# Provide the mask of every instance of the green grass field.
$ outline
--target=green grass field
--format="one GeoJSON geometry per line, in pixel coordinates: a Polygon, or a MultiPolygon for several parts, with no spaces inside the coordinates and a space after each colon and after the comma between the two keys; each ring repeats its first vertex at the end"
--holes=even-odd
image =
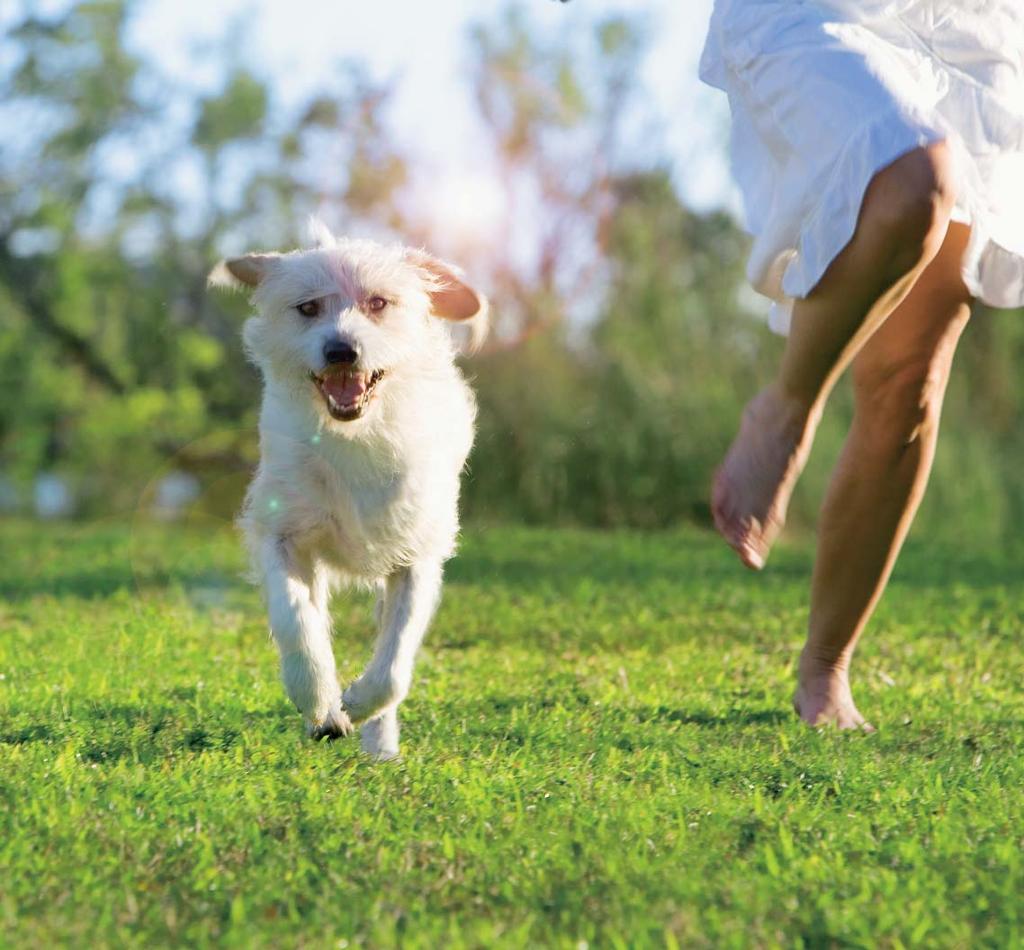
{"type": "MultiPolygon", "coordinates": [[[[709,535],[693,532],[646,535],[492,528],[468,530],[404,709],[403,760],[375,765],[359,755],[357,742],[312,745],[283,695],[257,592],[240,581],[241,548],[230,531],[122,525],[48,526],[9,522],[0,531],[0,940],[3,947],[184,945],[349,947],[1012,946],[1024,941],[1024,695],[1022,556],[979,557],[916,546],[909,551],[856,663],[856,696],[880,731],[871,737],[807,730],[789,712],[794,660],[805,620],[809,548],[784,548],[763,577],[744,573],[709,535]]],[[[343,678],[354,676],[369,654],[370,605],[357,597],[336,603],[336,653],[343,678]]]]}

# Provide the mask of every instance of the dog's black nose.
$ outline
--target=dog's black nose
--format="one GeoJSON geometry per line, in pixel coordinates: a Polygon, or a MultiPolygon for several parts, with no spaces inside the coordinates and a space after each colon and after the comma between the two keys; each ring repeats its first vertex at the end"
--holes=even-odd
{"type": "Polygon", "coordinates": [[[327,364],[334,365],[338,364],[347,365],[354,364],[358,359],[358,352],[351,344],[339,339],[334,339],[325,343],[323,350],[324,358],[327,364]]]}

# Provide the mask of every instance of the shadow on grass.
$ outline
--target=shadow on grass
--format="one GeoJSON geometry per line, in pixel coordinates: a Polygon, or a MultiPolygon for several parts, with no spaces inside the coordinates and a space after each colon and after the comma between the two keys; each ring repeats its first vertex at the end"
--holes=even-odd
{"type": "MultiPolygon", "coordinates": [[[[53,723],[29,724],[0,732],[0,745],[17,746],[74,744],[76,757],[89,764],[110,764],[128,760],[146,765],[173,758],[231,751],[248,734],[264,738],[270,736],[298,738],[302,730],[294,710],[284,707],[223,717],[212,711],[198,720],[187,716],[181,706],[168,703],[146,708],[122,703],[90,703],[76,716],[53,723]]],[[[581,695],[564,697],[541,696],[497,696],[471,703],[452,703],[432,709],[428,718],[440,723],[458,721],[468,723],[470,735],[519,746],[525,744],[531,736],[540,737],[548,727],[547,713],[555,706],[567,707],[570,716],[585,714],[591,727],[618,734],[627,748],[643,742],[630,732],[640,725],[681,724],[713,729],[773,725],[791,718],[782,710],[753,710],[735,709],[722,713],[658,705],[621,708],[591,705],[588,697],[581,695]],[[511,716],[514,709],[527,713],[526,718],[511,716]]],[[[412,707],[408,721],[415,726],[422,710],[412,707]]]]}
{"type": "MultiPolygon", "coordinates": [[[[534,544],[521,528],[513,536],[521,542],[504,549],[471,536],[459,556],[445,568],[449,582],[475,585],[495,584],[518,589],[546,589],[559,593],[573,591],[585,584],[611,589],[620,586],[644,587],[667,583],[681,586],[726,587],[785,584],[809,581],[814,551],[810,544],[778,547],[766,571],[755,574],[743,569],[715,533],[693,531],[638,534],[623,532],[576,531],[559,534],[536,531],[534,544]]],[[[895,568],[894,583],[915,588],[941,587],[953,583],[980,588],[1021,583],[1024,578],[1024,550],[969,551],[919,542],[909,545],[895,568]]]]}
{"type": "Polygon", "coordinates": [[[149,523],[139,528],[126,522],[80,522],[52,524],[20,520],[3,525],[1,543],[9,554],[0,565],[0,597],[12,603],[43,595],[93,600],[128,593],[154,595],[168,589],[193,590],[245,588],[241,549],[232,542],[225,548],[223,534],[149,523]]]}
{"type": "Polygon", "coordinates": [[[767,709],[754,710],[734,709],[722,714],[714,714],[702,711],[688,711],[664,706],[639,708],[634,711],[636,721],[641,723],[654,722],[670,722],[714,728],[723,727],[731,728],[789,722],[793,717],[792,712],[778,709],[767,709]]]}
{"type": "Polygon", "coordinates": [[[111,565],[100,568],[69,571],[44,575],[5,578],[0,584],[0,597],[10,602],[16,602],[42,595],[57,597],[73,597],[88,600],[106,598],[122,592],[145,594],[176,588],[201,590],[210,588],[245,587],[243,579],[215,572],[192,572],[172,573],[157,571],[135,572],[128,566],[111,565]]]}
{"type": "Polygon", "coordinates": [[[528,720],[542,730],[552,709],[560,709],[570,718],[575,714],[586,715],[591,725],[625,732],[640,725],[675,724],[690,725],[715,729],[773,725],[793,720],[793,713],[786,708],[752,709],[737,707],[724,712],[711,712],[705,709],[663,705],[618,706],[592,703],[586,694],[578,692],[568,695],[495,696],[469,703],[451,703],[435,708],[432,712],[439,722],[455,720],[479,723],[487,729],[501,730],[514,718],[522,724],[523,717],[513,717],[514,712],[525,713],[528,720]]]}
{"type": "Polygon", "coordinates": [[[942,587],[954,584],[977,588],[1018,585],[1024,580],[1024,547],[1019,544],[984,552],[966,551],[946,545],[930,545],[921,539],[907,544],[893,574],[893,583],[917,588],[942,587]]]}
{"type": "MultiPolygon", "coordinates": [[[[512,543],[506,544],[503,530],[496,529],[469,535],[463,551],[445,567],[448,583],[532,590],[541,589],[563,594],[587,584],[603,587],[644,586],[660,583],[727,582],[744,577],[728,552],[723,552],[713,535],[688,534],[678,539],[669,534],[648,536],[618,532],[574,531],[567,532],[512,530],[512,543]]],[[[208,570],[133,564],[131,551],[126,548],[118,559],[94,563],[97,552],[72,538],[58,562],[27,558],[0,578],[0,596],[13,603],[42,595],[96,600],[123,592],[147,594],[170,588],[199,589],[210,587],[248,588],[241,571],[219,570],[212,565],[208,570]],[[81,557],[73,557],[73,549],[81,546],[81,557]]],[[[806,566],[786,564],[775,575],[805,572],[806,566]]]]}
{"type": "Polygon", "coordinates": [[[562,535],[538,531],[533,542],[521,531],[517,531],[515,544],[500,549],[492,543],[468,542],[463,551],[445,567],[447,580],[452,583],[485,586],[492,583],[508,588],[565,591],[575,590],[582,584],[611,588],[628,585],[643,586],[665,582],[680,583],[727,581],[741,575],[728,552],[720,552],[713,536],[676,538],[669,534],[644,536],[621,533],[573,532],[562,535]]]}
{"type": "MultiPolygon", "coordinates": [[[[743,588],[756,594],[757,585],[782,585],[809,578],[812,552],[809,544],[781,545],[763,575],[746,572],[713,532],[693,529],[658,532],[605,531],[577,529],[476,528],[466,527],[462,552],[445,568],[449,583],[486,587],[492,585],[514,590],[539,590],[561,596],[588,585],[604,591],[626,586],[636,589],[666,584],[707,589],[743,588]]],[[[0,573],[0,596],[12,603],[41,595],[98,599],[126,591],[149,596],[174,587],[188,591],[247,589],[240,564],[215,564],[227,556],[218,545],[224,538],[166,528],[144,532],[140,546],[114,528],[77,526],[67,534],[25,523],[9,530],[8,542],[22,553],[0,573]]],[[[919,588],[959,584],[977,587],[1018,584],[1024,576],[1024,547],[973,552],[919,540],[908,545],[896,568],[894,584],[919,588]]]]}
{"type": "Polygon", "coordinates": [[[114,763],[125,760],[148,764],[182,755],[193,755],[232,750],[248,732],[259,735],[301,734],[295,713],[285,708],[220,717],[215,712],[198,719],[189,716],[181,705],[164,704],[145,708],[136,705],[113,703],[89,703],[80,714],[52,723],[25,725],[0,732],[0,745],[23,746],[36,744],[73,745],[77,758],[87,763],[114,763]]]}

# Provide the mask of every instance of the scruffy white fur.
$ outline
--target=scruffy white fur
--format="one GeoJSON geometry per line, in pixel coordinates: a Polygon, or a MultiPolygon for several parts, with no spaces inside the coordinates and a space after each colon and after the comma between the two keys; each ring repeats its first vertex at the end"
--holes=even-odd
{"type": "Polygon", "coordinates": [[[272,634],[279,650],[284,687],[315,738],[345,736],[359,724],[363,750],[382,759],[398,755],[397,707],[409,691],[415,657],[439,600],[443,563],[455,552],[460,475],[473,441],[475,410],[473,394],[454,363],[455,348],[445,318],[483,323],[487,302],[463,283],[455,269],[419,251],[362,240],[338,239],[314,221],[315,248],[283,254],[253,255],[224,262],[210,277],[214,283],[229,278],[251,288],[256,313],[244,325],[245,348],[264,376],[264,389],[260,423],[261,459],[240,519],[256,571],[265,591],[272,634]],[[353,583],[378,589],[378,636],[372,660],[361,675],[342,692],[336,674],[328,606],[333,591],[353,583]],[[334,418],[315,378],[327,369],[325,354],[332,341],[358,352],[352,369],[384,372],[361,416],[348,422],[334,418]],[[296,306],[313,299],[323,312],[304,317],[296,306]]]}

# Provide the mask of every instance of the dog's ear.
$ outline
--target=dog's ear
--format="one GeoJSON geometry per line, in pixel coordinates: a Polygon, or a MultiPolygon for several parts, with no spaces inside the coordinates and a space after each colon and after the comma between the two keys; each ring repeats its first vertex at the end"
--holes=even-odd
{"type": "Polygon", "coordinates": [[[482,314],[486,307],[486,299],[463,281],[460,272],[452,265],[446,263],[422,250],[410,249],[406,252],[407,259],[419,268],[424,271],[433,314],[444,319],[455,321],[469,320],[482,314]]]}
{"type": "Polygon", "coordinates": [[[208,278],[208,286],[223,286],[237,289],[257,287],[265,278],[280,258],[280,254],[268,253],[256,253],[222,261],[212,270],[208,278]]]}

